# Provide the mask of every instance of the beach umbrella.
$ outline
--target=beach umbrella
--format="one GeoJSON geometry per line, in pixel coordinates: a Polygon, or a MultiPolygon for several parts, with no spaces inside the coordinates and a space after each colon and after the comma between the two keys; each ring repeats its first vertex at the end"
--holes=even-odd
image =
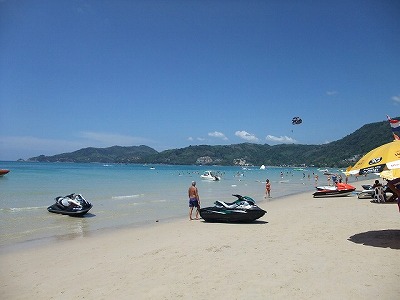
{"type": "Polygon", "coordinates": [[[391,170],[400,169],[400,140],[395,140],[391,142],[380,146],[372,150],[366,154],[349,170],[349,174],[356,174],[363,175],[373,173],[380,173],[385,170],[391,170]]]}
{"type": "Polygon", "coordinates": [[[388,180],[392,180],[398,178],[400,178],[400,168],[397,169],[387,170],[382,171],[379,175],[382,178],[388,180]]]}
{"type": "Polygon", "coordinates": [[[346,176],[350,176],[352,174],[350,172],[352,168],[350,165],[349,168],[348,166],[344,172],[343,172],[346,176]]]}

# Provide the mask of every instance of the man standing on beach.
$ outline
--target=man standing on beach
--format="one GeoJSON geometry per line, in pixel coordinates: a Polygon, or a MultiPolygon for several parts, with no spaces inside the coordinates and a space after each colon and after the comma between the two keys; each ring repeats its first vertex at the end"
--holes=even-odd
{"type": "Polygon", "coordinates": [[[194,181],[192,181],[192,185],[190,186],[188,191],[189,201],[189,216],[190,220],[193,220],[192,216],[193,208],[196,207],[196,220],[200,219],[199,218],[200,202],[197,186],[196,188],[196,182],[194,181]]]}

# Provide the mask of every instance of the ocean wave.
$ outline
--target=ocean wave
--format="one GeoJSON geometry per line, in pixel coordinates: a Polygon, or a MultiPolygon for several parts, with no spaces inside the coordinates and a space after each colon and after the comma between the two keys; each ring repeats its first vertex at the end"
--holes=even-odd
{"type": "Polygon", "coordinates": [[[36,210],[40,209],[41,210],[47,208],[47,206],[42,206],[38,207],[28,207],[12,208],[0,208],[0,212],[19,212],[23,211],[36,210]]]}
{"type": "Polygon", "coordinates": [[[122,200],[126,199],[135,198],[143,197],[145,195],[143,194],[135,194],[133,195],[117,196],[112,196],[112,199],[117,200],[122,200]]]}
{"type": "Polygon", "coordinates": [[[165,199],[162,199],[158,200],[153,200],[149,202],[156,203],[167,202],[167,200],[165,199]]]}

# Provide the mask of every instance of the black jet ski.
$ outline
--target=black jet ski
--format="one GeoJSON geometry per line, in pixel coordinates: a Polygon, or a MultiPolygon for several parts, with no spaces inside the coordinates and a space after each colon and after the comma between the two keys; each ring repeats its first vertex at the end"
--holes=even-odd
{"type": "MultiPolygon", "coordinates": [[[[374,185],[362,185],[363,190],[359,193],[358,194],[358,198],[361,199],[374,199],[375,197],[375,188],[372,186],[374,185]]],[[[393,199],[390,196],[391,193],[393,196],[393,193],[389,187],[388,186],[384,186],[383,188],[384,198],[387,199],[393,199]]]]}
{"type": "Polygon", "coordinates": [[[235,202],[228,203],[221,201],[215,201],[215,206],[202,208],[200,210],[200,214],[203,219],[207,222],[251,222],[256,220],[263,216],[267,212],[260,208],[255,204],[255,200],[247,196],[233,195],[238,198],[235,202]]]}
{"type": "Polygon", "coordinates": [[[92,208],[92,204],[85,199],[82,195],[78,194],[71,194],[66,196],[60,196],[55,198],[55,203],[47,208],[48,212],[55,213],[66,215],[75,216],[82,216],[88,212],[92,208]]]}
{"type": "Polygon", "coordinates": [[[363,190],[358,194],[358,198],[361,199],[370,199],[374,198],[375,192],[375,191],[372,185],[362,185],[363,190]]]}

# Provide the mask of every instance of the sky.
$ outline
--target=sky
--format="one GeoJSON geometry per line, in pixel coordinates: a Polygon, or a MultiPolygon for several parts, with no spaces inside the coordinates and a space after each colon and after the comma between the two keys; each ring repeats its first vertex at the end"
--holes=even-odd
{"type": "Polygon", "coordinates": [[[26,159],[40,155],[53,155],[91,147],[130,146],[147,145],[159,151],[186,147],[190,145],[228,145],[246,142],[274,145],[283,143],[322,144],[341,139],[366,124],[386,120],[386,116],[400,116],[400,2],[396,0],[275,1],[163,0],[0,0],[0,160],[26,159]],[[304,121],[299,125],[292,125],[291,121],[296,115],[304,121]]]}

